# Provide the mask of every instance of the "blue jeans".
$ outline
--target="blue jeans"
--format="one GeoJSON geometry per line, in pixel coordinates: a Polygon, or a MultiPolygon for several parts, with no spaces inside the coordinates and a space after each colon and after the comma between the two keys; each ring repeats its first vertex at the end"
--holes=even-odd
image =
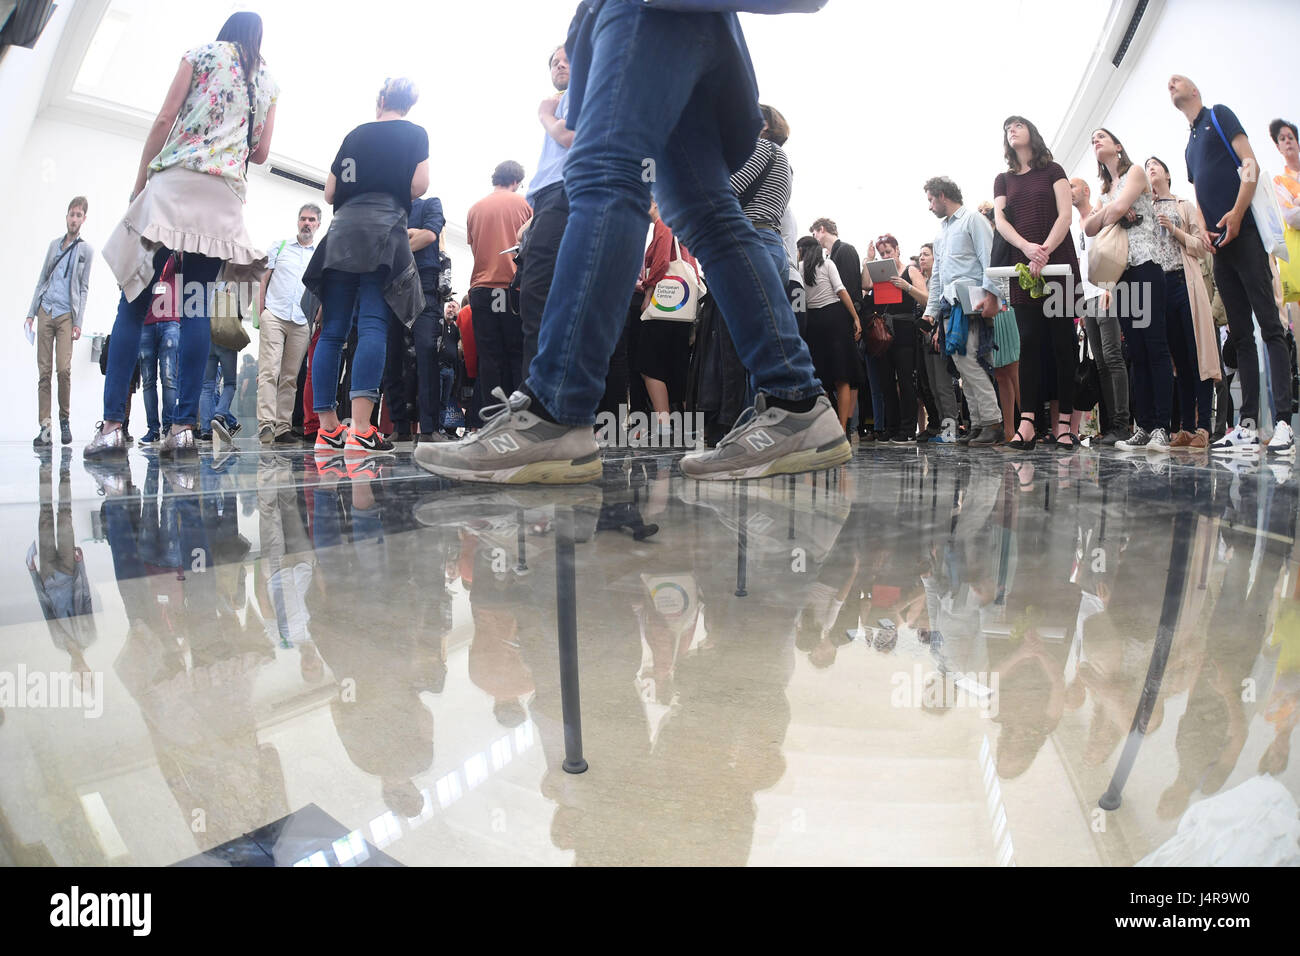
{"type": "MultiPolygon", "coordinates": [[[[322,292],[323,315],[321,332],[312,361],[313,407],[316,412],[335,410],[341,353],[351,331],[354,308],[359,303],[357,319],[358,336],[351,369],[350,398],[368,398],[378,403],[380,393],[379,389],[385,366],[388,327],[394,316],[382,296],[387,279],[387,269],[365,274],[348,273],[330,269],[325,271],[322,292]]],[[[358,423],[362,428],[368,423],[358,423]]]]}
{"type": "Polygon", "coordinates": [[[622,330],[628,292],[635,282],[642,262],[652,180],[663,218],[700,262],[741,359],[759,391],[784,399],[812,398],[822,393],[768,245],[742,212],[731,187],[715,112],[728,95],[711,72],[716,53],[728,43],[724,17],[681,14],[624,2],[608,2],[596,14],[589,78],[575,140],[565,164],[565,188],[571,210],[539,332],[539,348],[526,385],[557,421],[572,425],[591,425],[604,391],[608,364],[622,330]]]}
{"type": "MultiPolygon", "coordinates": [[[[196,314],[185,314],[180,321],[176,405],[173,424],[196,425],[204,368],[210,345],[210,318],[208,314],[211,287],[222,265],[221,260],[194,253],[185,253],[179,274],[183,281],[181,303],[186,306],[193,305],[196,314]],[[191,295],[197,283],[203,294],[191,295]]],[[[121,295],[109,345],[104,391],[104,420],[120,422],[124,419],[133,375],[139,359],[143,322],[153,300],[153,285],[157,282],[170,251],[160,247],[154,258],[154,277],[136,299],[129,302],[121,295]]]]}
{"type": "Polygon", "coordinates": [[[441,417],[441,409],[452,407],[453,403],[458,407],[454,393],[454,388],[456,380],[456,369],[449,366],[441,366],[439,370],[439,419],[433,423],[433,430],[442,430],[441,417]]]}
{"type": "MultiPolygon", "coordinates": [[[[888,377],[888,370],[881,358],[866,353],[864,346],[863,352],[867,369],[868,388],[871,398],[873,418],[873,431],[878,432],[890,431],[896,428],[898,423],[888,421],[886,410],[885,391],[885,383],[888,377]]],[[[864,426],[864,419],[859,412],[859,427],[864,426]]],[[[951,388],[950,382],[945,382],[946,387],[951,388]]]]}
{"type": "Polygon", "coordinates": [[[234,350],[218,345],[214,342],[210,347],[200,399],[200,431],[210,431],[213,417],[221,416],[229,429],[239,424],[230,408],[236,391],[237,354],[234,350]],[[216,385],[219,369],[222,382],[220,396],[216,396],[216,385]]]}
{"type": "Polygon", "coordinates": [[[168,321],[143,326],[138,351],[139,369],[148,430],[159,435],[172,425],[177,397],[176,380],[181,324],[168,321]],[[162,406],[160,419],[158,387],[161,382],[162,406]]]}

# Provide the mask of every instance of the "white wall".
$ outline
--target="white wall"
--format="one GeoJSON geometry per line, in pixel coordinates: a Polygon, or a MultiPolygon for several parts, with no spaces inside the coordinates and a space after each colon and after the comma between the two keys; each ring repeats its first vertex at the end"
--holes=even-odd
{"type": "MultiPolygon", "coordinates": [[[[1186,74],[1198,85],[1207,104],[1226,104],[1238,115],[1263,166],[1276,172],[1282,163],[1268,135],[1268,122],[1278,116],[1300,123],[1300,87],[1296,85],[1292,38],[1300,32],[1300,4],[1293,0],[1241,0],[1232,4],[1218,0],[1170,0],[1160,12],[1147,46],[1141,51],[1124,88],[1113,107],[1094,122],[1116,133],[1137,164],[1156,154],[1171,168],[1174,192],[1191,199],[1195,195],[1187,182],[1184,155],[1189,130],[1184,116],[1173,107],[1166,87],[1170,74],[1186,74]]],[[[1093,184],[1096,196],[1097,168],[1089,151],[1062,161],[1072,176],[1081,176],[1093,184]]]]}
{"type": "MultiPolygon", "coordinates": [[[[98,251],[126,209],[143,145],[143,136],[123,135],[46,114],[32,123],[8,181],[25,184],[8,195],[7,224],[0,237],[0,259],[4,281],[0,283],[0,314],[6,317],[0,337],[0,378],[10,395],[11,411],[0,425],[0,441],[32,438],[37,430],[35,349],[27,344],[21,328],[49,241],[62,233],[67,202],[74,194],[86,195],[90,209],[82,234],[98,251]]],[[[120,293],[111,272],[98,256],[93,264],[82,340],[74,346],[72,412],[74,438],[87,439],[94,423],[102,417],[102,375],[90,360],[92,335],[111,332],[120,293]]],[[[281,238],[293,238],[298,208],[307,201],[323,206],[327,225],[330,217],[320,191],[256,170],[251,178],[245,216],[250,236],[264,247],[281,238]]],[[[471,262],[468,251],[454,234],[448,237],[460,289],[465,289],[471,262]]],[[[132,410],[133,434],[143,434],[144,413],[138,392],[132,410]]],[[[246,351],[256,356],[256,332],[249,328],[253,341],[246,351]]]]}

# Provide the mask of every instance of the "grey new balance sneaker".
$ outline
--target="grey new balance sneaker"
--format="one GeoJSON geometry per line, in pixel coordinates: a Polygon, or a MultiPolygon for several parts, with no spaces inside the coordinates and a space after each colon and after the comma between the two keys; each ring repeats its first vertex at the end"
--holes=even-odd
{"type": "Polygon", "coordinates": [[[822,470],[846,463],[852,456],[851,445],[840,428],[836,414],[825,396],[819,396],[812,409],[804,413],[796,413],[767,405],[766,396],[760,393],[753,407],[744,412],[733,428],[714,449],[689,453],[680,462],[682,473],[688,477],[703,480],[741,479],[822,470]]]}
{"type": "Polygon", "coordinates": [[[463,480],[504,484],[575,484],[599,480],[602,473],[600,451],[591,426],[571,426],[549,422],[528,411],[532,399],[518,391],[507,397],[500,387],[491,392],[502,404],[484,407],[479,414],[485,423],[478,431],[457,442],[423,443],[416,446],[413,457],[417,465],[434,474],[463,480]]]}

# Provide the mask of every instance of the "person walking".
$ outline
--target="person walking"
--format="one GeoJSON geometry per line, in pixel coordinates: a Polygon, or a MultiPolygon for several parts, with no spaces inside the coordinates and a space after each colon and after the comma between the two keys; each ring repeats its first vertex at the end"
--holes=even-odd
{"type": "MultiPolygon", "coordinates": [[[[592,428],[639,261],[650,201],[651,181],[665,220],[699,259],[732,338],[758,393],[753,407],[713,449],[688,453],[679,463],[684,475],[699,480],[731,479],[823,469],[846,462],[853,452],[818,383],[775,264],[733,194],[729,178],[749,157],[762,124],[755,79],[736,13],[688,12],[614,0],[590,0],[578,8],[566,46],[571,65],[569,125],[577,132],[564,170],[570,213],[539,335],[539,351],[521,388],[510,396],[497,389],[498,407],[483,409],[485,427],[463,442],[418,446],[415,456],[418,465],[436,474],[507,483],[590,481],[601,476],[600,454],[592,428]]],[[[764,5],[769,12],[819,7],[821,0],[788,0],[764,5]]]]}
{"type": "Polygon", "coordinates": [[[145,144],[129,208],[102,252],[122,289],[108,354],[102,423],[83,453],[87,459],[126,453],[123,425],[132,377],[136,368],[143,320],[153,298],[153,289],[168,258],[177,253],[186,309],[180,332],[176,407],[172,428],[159,447],[164,454],[194,454],[199,400],[210,343],[209,304],[214,283],[224,267],[225,280],[240,282],[259,275],[267,259],[247,235],[243,219],[248,163],[265,163],[271,146],[278,89],[260,54],[263,31],[261,17],[249,11],[230,15],[214,42],[191,49],[183,57],[145,144]]]}
{"type": "Polygon", "coordinates": [[[309,202],[298,211],[296,238],[272,243],[268,256],[268,269],[261,279],[258,295],[259,332],[257,405],[258,437],[262,444],[297,445],[299,440],[291,433],[298,374],[302,367],[309,342],[308,319],[301,306],[303,291],[302,277],[316,249],[315,235],[321,224],[321,208],[309,202]]]}
{"type": "Polygon", "coordinates": [[[52,376],[57,376],[61,443],[71,444],[70,406],[72,346],[80,338],[94,249],[80,235],[88,210],[88,201],[81,195],[70,200],[65,217],[66,234],[50,242],[25,323],[25,329],[30,339],[34,337],[37,347],[39,432],[32,445],[37,448],[52,446],[51,392],[52,376]]]}

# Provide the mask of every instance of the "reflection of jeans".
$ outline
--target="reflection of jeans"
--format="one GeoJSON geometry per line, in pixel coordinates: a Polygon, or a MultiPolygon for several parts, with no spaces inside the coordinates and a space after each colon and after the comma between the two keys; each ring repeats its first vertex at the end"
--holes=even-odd
{"type": "Polygon", "coordinates": [[[143,326],[138,351],[139,371],[148,427],[150,431],[160,434],[171,426],[177,397],[176,388],[177,360],[181,330],[180,322],[168,321],[143,326]],[[162,391],[162,412],[160,421],[158,402],[158,385],[160,380],[162,391]]]}
{"type": "Polygon", "coordinates": [[[359,301],[357,346],[352,360],[350,397],[379,401],[379,388],[384,369],[388,330],[392,314],[382,295],[387,279],[387,268],[364,274],[349,273],[331,269],[324,273],[322,330],[313,355],[312,381],[314,411],[333,411],[337,405],[336,394],[343,349],[351,330],[354,305],[359,301]]]}
{"type": "Polygon", "coordinates": [[[213,342],[210,349],[200,400],[200,429],[205,432],[211,430],[212,419],[219,416],[223,418],[228,428],[233,429],[238,423],[230,407],[235,393],[237,353],[213,342]],[[222,389],[214,404],[218,367],[221,373],[222,389]]]}
{"type": "MultiPolygon", "coordinates": [[[[104,420],[118,422],[124,420],[133,374],[138,363],[143,321],[153,300],[153,285],[160,276],[168,254],[166,248],[158,248],[154,258],[154,276],[135,300],[129,302],[121,294],[110,341],[104,389],[104,420]]],[[[204,367],[210,344],[210,318],[208,314],[208,296],[194,296],[202,314],[185,316],[180,325],[174,422],[183,425],[196,424],[204,367]]],[[[183,278],[186,288],[191,283],[198,283],[208,290],[222,266],[221,260],[195,253],[185,253],[177,279],[183,278]]]]}
{"type": "Polygon", "coordinates": [[[634,4],[607,2],[594,15],[593,46],[580,122],[565,167],[565,188],[571,209],[539,335],[539,351],[528,374],[528,386],[558,421],[574,425],[592,424],[604,391],[607,366],[620,334],[628,294],[641,264],[651,187],[644,174],[653,162],[655,194],[664,218],[702,265],[743,362],[760,390],[785,399],[811,398],[821,391],[772,257],[732,192],[716,116],[719,109],[751,107],[717,84],[714,62],[730,41],[726,17],[675,13],[634,4]]]}

